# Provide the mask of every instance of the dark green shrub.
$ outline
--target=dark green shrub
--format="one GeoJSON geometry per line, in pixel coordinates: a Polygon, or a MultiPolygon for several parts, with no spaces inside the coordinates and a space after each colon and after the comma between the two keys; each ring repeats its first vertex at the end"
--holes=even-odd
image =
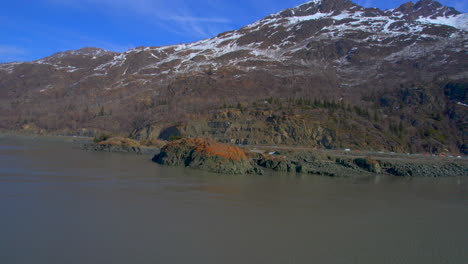
{"type": "Polygon", "coordinates": [[[183,136],[179,135],[171,135],[170,137],[170,141],[174,141],[179,140],[183,138],[183,136]]]}

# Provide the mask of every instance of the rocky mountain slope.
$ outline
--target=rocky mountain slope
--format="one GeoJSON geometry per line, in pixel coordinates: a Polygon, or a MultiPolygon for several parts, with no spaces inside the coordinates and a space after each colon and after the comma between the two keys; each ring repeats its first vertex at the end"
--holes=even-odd
{"type": "Polygon", "coordinates": [[[270,144],[301,144],[331,148],[351,146],[404,151],[449,152],[466,152],[468,60],[468,15],[430,0],[404,4],[390,11],[361,7],[348,0],[315,0],[269,16],[238,30],[223,33],[215,37],[193,43],[161,47],[141,47],[118,53],[92,48],[58,53],[37,61],[0,64],[0,128],[49,133],[90,134],[105,131],[116,133],[132,133],[134,137],[210,136],[226,142],[270,144]]]}

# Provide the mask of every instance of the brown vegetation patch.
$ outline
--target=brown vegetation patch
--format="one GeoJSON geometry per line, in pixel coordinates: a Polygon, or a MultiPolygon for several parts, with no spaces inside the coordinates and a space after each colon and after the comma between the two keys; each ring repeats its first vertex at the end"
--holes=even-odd
{"type": "Polygon", "coordinates": [[[99,145],[117,145],[133,147],[138,147],[140,146],[139,142],[136,141],[128,138],[118,137],[112,137],[112,138],[96,143],[99,145]]]}
{"type": "Polygon", "coordinates": [[[144,139],[146,140],[141,140],[140,143],[143,146],[152,147],[156,147],[160,148],[167,144],[167,141],[156,139],[147,139],[149,140],[144,139]]]}
{"type": "Polygon", "coordinates": [[[208,138],[196,138],[192,139],[183,139],[171,142],[165,145],[171,147],[180,147],[182,148],[186,146],[193,147],[195,151],[203,155],[214,157],[215,156],[221,157],[225,159],[239,161],[248,159],[244,151],[237,147],[227,144],[220,143],[208,138]]]}

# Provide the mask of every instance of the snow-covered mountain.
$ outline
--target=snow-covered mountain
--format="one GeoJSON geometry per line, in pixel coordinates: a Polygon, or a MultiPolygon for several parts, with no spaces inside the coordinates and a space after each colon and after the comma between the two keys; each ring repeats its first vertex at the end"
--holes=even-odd
{"type": "MultiPolygon", "coordinates": [[[[25,63],[32,65],[37,64],[49,65],[57,70],[68,72],[84,72],[99,76],[105,76],[113,72],[121,72],[122,76],[131,75],[138,75],[141,80],[151,80],[152,76],[162,77],[188,73],[211,67],[212,70],[232,64],[243,70],[254,69],[257,61],[278,62],[291,61],[300,64],[308,63],[298,59],[307,48],[318,42],[345,41],[354,46],[343,54],[337,54],[351,56],[359,51],[360,46],[364,45],[366,49],[372,47],[378,49],[396,47],[397,51],[386,54],[384,60],[394,60],[403,52],[411,56],[424,56],[423,52],[419,52],[413,47],[420,43],[435,43],[440,44],[430,49],[445,49],[445,43],[453,43],[465,38],[468,28],[468,14],[462,14],[454,9],[430,0],[423,0],[416,3],[409,2],[395,9],[382,11],[378,9],[364,8],[355,4],[348,0],[314,0],[293,8],[274,14],[238,30],[224,33],[212,38],[193,43],[161,47],[146,47],[136,48],[120,54],[105,51],[100,49],[86,48],[77,51],[61,52],[41,60],[25,63]],[[108,60],[98,65],[93,62],[103,57],[108,60]]],[[[15,63],[1,65],[0,70],[10,72],[22,64],[15,63]]],[[[341,62],[336,65],[347,64],[341,55],[341,62]]],[[[313,56],[314,50],[309,49],[308,53],[313,56]]],[[[458,49],[463,49],[467,46],[459,46],[458,49]]]]}
{"type": "MultiPolygon", "coordinates": [[[[67,105],[74,109],[91,108],[112,108],[115,122],[135,118],[128,113],[135,110],[133,105],[148,104],[156,108],[150,111],[160,115],[151,121],[167,122],[187,118],[187,113],[202,112],[223,103],[233,103],[249,101],[270,97],[294,97],[327,98],[361,104],[364,97],[381,98],[405,89],[420,87],[442,91],[447,84],[466,85],[468,78],[468,15],[431,0],[422,0],[415,3],[409,2],[394,9],[384,10],[359,6],[348,0],[313,0],[293,8],[273,14],[240,29],[224,33],[212,38],[192,43],[160,47],[141,47],[118,53],[92,48],[57,53],[40,61],[0,64],[0,103],[6,112],[34,111],[36,115],[50,115],[51,110],[60,119],[60,113],[67,105]]],[[[454,103],[468,104],[465,97],[457,92],[447,100],[454,103]]],[[[115,125],[116,128],[128,129],[129,125],[115,125]]],[[[396,109],[401,105],[392,103],[392,107],[396,109]]],[[[83,122],[77,121],[77,126],[81,126],[83,122]]],[[[15,123],[8,117],[9,123],[15,123]]]]}

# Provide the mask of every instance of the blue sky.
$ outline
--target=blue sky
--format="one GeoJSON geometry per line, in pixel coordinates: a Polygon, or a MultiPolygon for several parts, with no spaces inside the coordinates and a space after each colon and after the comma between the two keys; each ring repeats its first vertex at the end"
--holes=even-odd
{"type": "MultiPolygon", "coordinates": [[[[8,0],[3,2],[0,11],[0,63],[14,61],[25,61],[38,59],[52,54],[56,52],[87,47],[96,47],[119,52],[138,46],[159,46],[191,42],[214,36],[222,32],[239,28],[275,12],[307,2],[306,0],[152,0],[8,0]]],[[[358,4],[369,7],[378,7],[382,9],[393,8],[407,1],[395,0],[354,0],[358,4]]],[[[468,0],[442,0],[442,4],[454,7],[463,13],[468,11],[468,0]]]]}

